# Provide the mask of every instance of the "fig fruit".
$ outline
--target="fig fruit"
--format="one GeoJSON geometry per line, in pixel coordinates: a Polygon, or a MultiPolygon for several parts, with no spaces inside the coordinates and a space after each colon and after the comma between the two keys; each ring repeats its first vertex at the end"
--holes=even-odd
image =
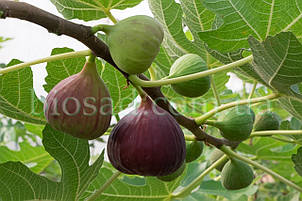
{"type": "Polygon", "coordinates": [[[180,127],[174,118],[167,112],[158,106],[154,104],[150,98],[146,97],[141,103],[139,107],[121,119],[113,129],[107,143],[107,150],[109,159],[113,166],[120,171],[127,174],[135,174],[145,176],[163,176],[168,175],[176,171],[184,163],[186,151],[184,135],[180,127]]]}
{"type": "MultiPolygon", "coordinates": [[[[218,149],[215,149],[211,154],[209,160],[210,163],[212,164],[222,157],[224,154],[223,152],[218,149]]],[[[226,161],[215,168],[217,170],[221,172],[224,166],[228,161],[227,159],[226,161]]]]}
{"type": "MultiPolygon", "coordinates": [[[[170,69],[170,72],[168,78],[173,78],[192,74],[204,71],[208,69],[206,64],[204,60],[199,56],[195,54],[186,54],[177,59],[173,64],[170,69]]],[[[186,81],[181,83],[173,84],[171,86],[174,91],[183,96],[188,97],[198,97],[204,95],[210,88],[210,78],[211,77],[208,76],[200,78],[194,80],[186,81]]]]}
{"type": "Polygon", "coordinates": [[[199,141],[194,141],[190,143],[188,142],[186,142],[186,161],[187,163],[191,162],[195,160],[202,154],[204,145],[203,146],[203,142],[199,141]]]}
{"type": "Polygon", "coordinates": [[[279,115],[275,113],[270,111],[267,111],[263,113],[257,115],[256,118],[254,126],[254,131],[275,130],[279,130],[280,124],[280,119],[281,119],[279,115]]]}
{"type": "Polygon", "coordinates": [[[157,178],[163,181],[169,182],[174,180],[180,176],[184,171],[186,166],[185,163],[183,163],[180,168],[179,168],[174,172],[168,175],[164,176],[157,176],[157,178]]]}
{"type": "Polygon", "coordinates": [[[73,75],[59,82],[48,94],[44,107],[44,113],[48,123],[55,129],[79,138],[88,139],[94,139],[104,134],[110,125],[112,110],[112,106],[109,92],[102,79],[99,77],[95,62],[87,61],[81,72],[73,75]]]}
{"type": "Polygon", "coordinates": [[[117,24],[113,25],[104,25],[103,30],[108,37],[108,42],[109,50],[114,62],[116,63],[118,67],[127,73],[132,74],[137,74],[142,73],[148,69],[158,53],[163,39],[164,34],[163,30],[161,26],[157,21],[152,18],[148,16],[141,15],[137,15],[121,20],[117,24]]]}
{"type": "Polygon", "coordinates": [[[244,105],[240,105],[240,106],[230,109],[228,113],[223,117],[221,121],[208,120],[207,119],[206,124],[211,125],[219,129],[222,136],[227,139],[231,141],[242,141],[248,139],[252,131],[255,118],[255,114],[254,113],[249,107],[244,105]]]}
{"type": "Polygon", "coordinates": [[[229,190],[236,190],[244,188],[248,186],[253,182],[254,176],[252,168],[247,164],[239,160],[235,159],[232,159],[226,163],[222,170],[221,175],[221,182],[224,187],[229,190]]]}

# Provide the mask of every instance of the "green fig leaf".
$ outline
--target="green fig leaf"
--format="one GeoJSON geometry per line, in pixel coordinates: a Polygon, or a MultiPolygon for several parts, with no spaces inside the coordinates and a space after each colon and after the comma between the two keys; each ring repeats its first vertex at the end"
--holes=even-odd
{"type": "Polygon", "coordinates": [[[110,64],[106,63],[103,68],[103,70],[101,74],[101,76],[110,92],[110,95],[112,99],[113,105],[113,114],[117,114],[128,107],[131,102],[136,98],[137,94],[136,90],[134,89],[132,85],[130,86],[129,87],[126,80],[120,72],[110,65],[110,64]]]}
{"type": "MultiPolygon", "coordinates": [[[[48,74],[46,78],[45,79],[46,83],[47,84],[43,85],[44,89],[48,92],[57,84],[62,80],[68,77],[81,71],[85,63],[85,57],[80,57],[82,58],[73,58],[55,61],[47,63],[46,69],[48,74]]],[[[75,50],[68,48],[54,48],[51,53],[51,55],[61,54],[71,52],[75,50]]]]}
{"type": "Polygon", "coordinates": [[[302,49],[302,45],[292,33],[288,32],[283,32],[273,37],[269,37],[262,43],[258,42],[255,38],[251,37],[249,39],[254,58],[254,69],[266,84],[267,85],[281,93],[291,96],[300,98],[302,101],[302,95],[292,88],[292,86],[301,82],[302,78],[302,59],[301,55],[302,49]]]}
{"type": "Polygon", "coordinates": [[[249,36],[253,36],[258,40],[263,41],[267,36],[276,34],[283,31],[291,31],[298,36],[302,35],[301,26],[302,2],[295,0],[278,0],[268,3],[264,1],[228,0],[202,0],[203,5],[211,11],[215,13],[223,19],[224,23],[216,30],[201,32],[199,33],[199,37],[208,44],[210,48],[223,52],[228,52],[235,51],[240,48],[248,48],[249,46],[247,40],[249,36]]]}
{"type": "Polygon", "coordinates": [[[69,1],[63,0],[51,0],[51,1],[56,7],[59,12],[67,19],[78,19],[86,21],[94,20],[98,20],[102,18],[106,18],[107,17],[106,13],[112,9],[117,9],[122,10],[133,7],[139,4],[143,0],[133,0],[129,1],[119,0],[108,1],[106,0],[67,0],[69,1]]]}
{"type": "Polygon", "coordinates": [[[183,30],[182,19],[183,13],[180,5],[173,0],[149,0],[149,6],[154,16],[161,24],[164,30],[165,34],[164,40],[162,45],[166,50],[171,57],[179,57],[187,53],[192,53],[200,55],[205,60],[205,52],[204,48],[197,43],[188,40],[183,30]]]}
{"type": "Polygon", "coordinates": [[[90,155],[88,141],[86,140],[74,138],[66,134],[55,131],[47,124],[43,132],[43,144],[46,151],[58,161],[62,169],[62,176],[60,182],[55,182],[34,173],[27,167],[20,162],[7,162],[0,165],[0,189],[1,187],[0,196],[1,200],[11,200],[15,201],[28,200],[79,200],[88,186],[97,175],[102,165],[104,156],[103,154],[95,161],[93,165],[89,166],[90,155]]]}
{"type": "Polygon", "coordinates": [[[297,152],[297,154],[293,154],[292,156],[292,160],[295,165],[295,169],[300,176],[302,176],[302,147],[300,147],[297,152]]]}
{"type": "MultiPolygon", "coordinates": [[[[36,97],[33,87],[33,76],[32,72],[30,68],[23,68],[23,69],[13,72],[8,73],[0,76],[0,113],[8,117],[26,122],[38,124],[45,124],[46,122],[43,113],[43,105],[41,101],[36,97]]],[[[16,65],[23,62],[18,60],[14,59],[6,66],[11,66],[16,65]]]]}
{"type": "MultiPolygon", "coordinates": [[[[145,177],[145,185],[135,185],[129,184],[123,181],[121,177],[113,181],[110,186],[104,190],[104,192],[95,200],[98,201],[104,200],[117,201],[130,201],[134,200],[141,201],[149,200],[156,201],[162,201],[167,199],[174,190],[178,187],[183,176],[181,176],[170,182],[165,182],[160,180],[155,177],[145,177]]],[[[100,188],[113,174],[113,172],[110,168],[104,167],[101,170],[102,174],[99,174],[95,180],[91,184],[89,188],[86,193],[88,195],[100,188]]]]}
{"type": "Polygon", "coordinates": [[[40,146],[31,146],[28,141],[24,141],[20,143],[19,142],[20,150],[11,150],[9,149],[5,146],[0,146],[0,154],[1,152],[0,159],[0,163],[4,163],[6,162],[13,161],[17,162],[19,161],[26,165],[30,168],[30,170],[36,173],[39,173],[46,168],[53,159],[45,150],[44,147],[40,146]]]}

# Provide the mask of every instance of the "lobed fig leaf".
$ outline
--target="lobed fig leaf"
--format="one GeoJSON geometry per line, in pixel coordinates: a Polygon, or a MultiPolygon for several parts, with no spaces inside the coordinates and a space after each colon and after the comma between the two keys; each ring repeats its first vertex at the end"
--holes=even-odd
{"type": "Polygon", "coordinates": [[[112,110],[112,106],[109,92],[103,81],[99,76],[94,62],[87,61],[81,72],[80,72],[65,79],[58,83],[48,94],[44,107],[44,113],[48,123],[55,129],[79,138],[88,139],[94,139],[104,134],[110,125],[112,110]]]}
{"type": "Polygon", "coordinates": [[[163,181],[169,182],[174,180],[180,176],[184,172],[186,165],[187,164],[183,163],[180,168],[179,168],[174,172],[168,175],[164,176],[157,176],[157,178],[163,181]]]}
{"type": "Polygon", "coordinates": [[[249,107],[244,105],[240,105],[240,106],[230,109],[228,113],[223,117],[221,121],[217,121],[209,120],[206,121],[206,124],[211,125],[218,128],[219,129],[222,136],[227,139],[231,141],[242,141],[248,139],[252,131],[255,118],[255,114],[254,113],[249,107]]]}
{"type": "Polygon", "coordinates": [[[236,190],[244,188],[249,186],[252,182],[254,178],[254,176],[252,168],[247,164],[239,160],[235,159],[232,159],[226,163],[222,170],[221,175],[221,182],[224,187],[229,190],[236,190]]]}
{"type": "MultiPolygon", "coordinates": [[[[224,154],[223,152],[218,149],[214,149],[216,150],[212,151],[211,156],[210,154],[209,162],[212,164],[222,157],[224,154]]],[[[226,161],[215,168],[217,170],[221,172],[224,166],[228,161],[227,159],[226,161]]]]}
{"type": "MultiPolygon", "coordinates": [[[[169,78],[173,78],[192,74],[204,71],[208,69],[204,60],[199,56],[195,54],[186,54],[176,60],[173,64],[170,69],[169,78]]],[[[211,77],[207,76],[201,78],[171,85],[173,90],[179,94],[183,96],[190,97],[198,97],[204,95],[210,88],[210,78],[211,77]]]]}
{"type": "Polygon", "coordinates": [[[136,15],[138,16],[133,16],[120,21],[116,24],[112,26],[108,25],[104,25],[104,31],[108,37],[108,44],[110,53],[114,61],[120,69],[127,73],[132,74],[137,74],[145,72],[151,65],[156,56],[160,50],[160,46],[162,42],[164,34],[163,30],[161,26],[157,21],[152,18],[148,16],[140,15],[136,15]]]}
{"type": "Polygon", "coordinates": [[[163,176],[168,175],[176,171],[184,163],[185,159],[186,151],[184,135],[180,127],[174,118],[167,112],[153,103],[149,96],[143,99],[139,108],[133,111],[121,119],[113,129],[107,143],[107,150],[109,159],[113,166],[120,171],[127,174],[135,174],[145,176],[163,176]]]}
{"type": "Polygon", "coordinates": [[[204,145],[203,146],[203,142],[199,141],[194,141],[192,142],[186,142],[186,162],[188,163],[193,161],[197,159],[202,154],[204,145]]]}
{"type": "Polygon", "coordinates": [[[280,126],[280,121],[281,117],[277,114],[273,112],[269,111],[266,111],[262,113],[257,115],[256,118],[254,126],[254,131],[275,130],[279,130],[280,126]]]}

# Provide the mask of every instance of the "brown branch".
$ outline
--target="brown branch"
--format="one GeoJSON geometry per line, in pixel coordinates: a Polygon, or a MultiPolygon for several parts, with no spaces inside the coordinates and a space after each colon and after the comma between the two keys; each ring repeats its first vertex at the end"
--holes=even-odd
{"type": "MultiPolygon", "coordinates": [[[[91,32],[91,27],[79,24],[77,24],[61,18],[27,3],[10,1],[4,0],[0,0],[0,9],[3,13],[0,17],[3,18],[9,17],[14,18],[25,20],[39,25],[43,27],[52,33],[59,35],[66,35],[78,40],[84,44],[93,51],[95,55],[103,59],[109,63],[117,69],[127,78],[128,74],[120,70],[114,62],[111,57],[109,51],[108,46],[91,32]]],[[[238,144],[225,139],[221,139],[211,136],[206,133],[197,125],[193,119],[184,116],[176,111],[162,93],[159,86],[153,88],[144,88],[147,94],[161,107],[167,111],[174,116],[178,123],[192,132],[196,136],[198,140],[202,140],[217,147],[224,145],[232,146],[233,147],[238,144]]],[[[141,74],[139,77],[144,80],[148,80],[148,78],[141,74]]]]}

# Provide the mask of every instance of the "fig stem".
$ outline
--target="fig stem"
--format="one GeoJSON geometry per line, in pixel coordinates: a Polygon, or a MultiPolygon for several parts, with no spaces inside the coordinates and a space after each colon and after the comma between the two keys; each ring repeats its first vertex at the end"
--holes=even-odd
{"type": "Polygon", "coordinates": [[[113,26],[113,25],[100,24],[92,27],[91,28],[91,32],[94,34],[100,31],[105,32],[103,33],[109,34],[110,31],[113,26]]]}
{"type": "Polygon", "coordinates": [[[1,75],[18,70],[23,69],[23,68],[42,63],[55,61],[65,59],[81,57],[87,56],[91,55],[91,50],[85,50],[83,51],[71,52],[60,54],[54,55],[47,57],[35,60],[28,62],[23,63],[11,66],[0,70],[0,75],[1,75]]]}
{"type": "Polygon", "coordinates": [[[227,103],[215,108],[201,116],[196,118],[195,119],[196,124],[199,125],[203,124],[206,120],[213,116],[217,113],[230,108],[240,105],[250,104],[255,103],[266,101],[274,99],[279,98],[281,95],[277,93],[273,93],[271,94],[266,96],[250,99],[246,99],[244,100],[227,103]]]}
{"type": "Polygon", "coordinates": [[[102,187],[95,192],[89,197],[88,198],[86,201],[92,201],[97,200],[98,197],[103,193],[105,189],[111,185],[114,180],[118,178],[122,173],[118,171],[119,172],[116,172],[104,183],[102,187]]]}
{"type": "Polygon", "coordinates": [[[251,99],[255,92],[258,82],[256,81],[254,81],[252,90],[251,91],[248,97],[248,99],[251,99]]]}
{"type": "Polygon", "coordinates": [[[252,132],[250,138],[259,136],[263,136],[280,135],[302,135],[302,130],[269,130],[267,131],[262,131],[252,132]]]}
{"type": "Polygon", "coordinates": [[[91,63],[95,63],[96,56],[92,54],[88,57],[88,60],[87,61],[91,63]]]}
{"type": "Polygon", "coordinates": [[[233,68],[237,67],[250,62],[254,59],[252,55],[249,56],[234,62],[212,69],[200,72],[174,78],[158,80],[156,81],[145,81],[140,79],[135,75],[129,75],[128,79],[133,83],[139,86],[146,87],[156,87],[164,85],[174,84],[192,80],[211,75],[220,72],[232,69],[233,68]]]}
{"type": "Polygon", "coordinates": [[[224,146],[223,146],[219,149],[222,151],[231,158],[236,158],[245,162],[255,167],[260,169],[274,177],[278,179],[284,183],[290,186],[300,192],[302,192],[302,188],[291,181],[283,177],[277,173],[256,162],[249,159],[240,155],[228,148],[224,146]]]}
{"type": "Polygon", "coordinates": [[[196,141],[196,139],[197,141],[196,136],[192,135],[187,135],[185,134],[184,136],[186,141],[196,141]]]}
{"type": "Polygon", "coordinates": [[[227,158],[227,156],[225,155],[223,156],[212,164],[211,165],[210,167],[209,167],[204,171],[194,180],[187,186],[180,191],[172,195],[171,197],[174,198],[184,197],[192,192],[192,190],[193,190],[200,185],[200,183],[206,175],[210,173],[211,171],[224,162],[227,158]]]}
{"type": "Polygon", "coordinates": [[[134,84],[132,84],[135,89],[136,89],[140,96],[142,100],[145,100],[147,95],[146,92],[142,89],[143,88],[134,84]]]}

